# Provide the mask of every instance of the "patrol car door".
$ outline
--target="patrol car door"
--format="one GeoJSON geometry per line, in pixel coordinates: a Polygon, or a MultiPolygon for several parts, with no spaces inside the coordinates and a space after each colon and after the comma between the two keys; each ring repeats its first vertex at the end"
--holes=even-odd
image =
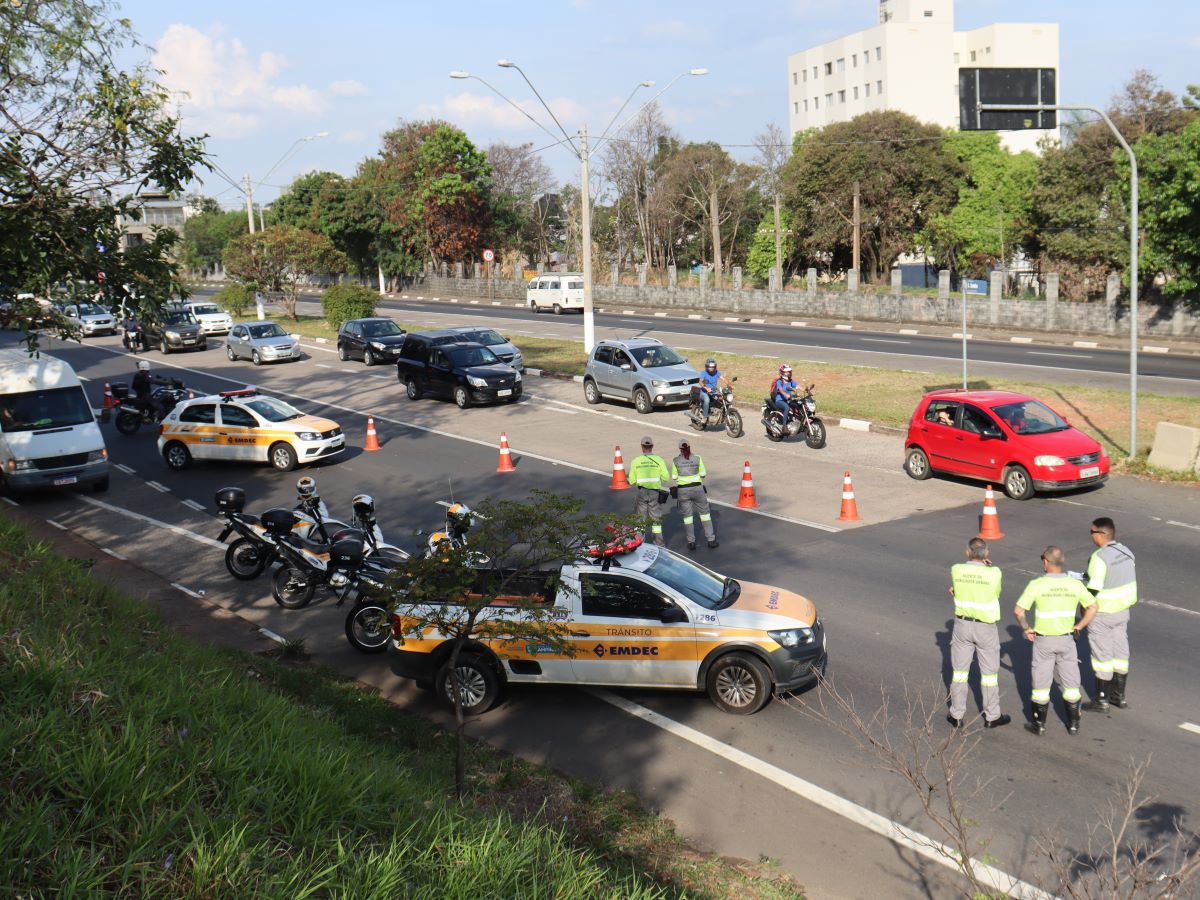
{"type": "Polygon", "coordinates": [[[171,427],[173,436],[186,445],[193,459],[209,459],[215,457],[214,449],[219,439],[217,432],[215,403],[191,403],[179,412],[177,425],[171,427]]]}
{"type": "Polygon", "coordinates": [[[258,460],[265,458],[265,447],[259,447],[259,422],[250,411],[231,403],[223,403],[220,407],[220,420],[218,432],[221,459],[258,460]]]}
{"type": "Polygon", "coordinates": [[[583,572],[579,573],[579,616],[573,616],[569,627],[576,651],[572,662],[578,682],[587,684],[637,686],[695,686],[697,672],[695,624],[660,588],[632,572],[583,572]]]}

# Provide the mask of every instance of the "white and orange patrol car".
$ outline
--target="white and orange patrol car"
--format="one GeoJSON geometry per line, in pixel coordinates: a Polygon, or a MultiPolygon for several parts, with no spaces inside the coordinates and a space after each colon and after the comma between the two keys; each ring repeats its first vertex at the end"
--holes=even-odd
{"type": "MultiPolygon", "coordinates": [[[[459,653],[458,676],[464,711],[477,714],[491,707],[506,682],[575,684],[593,686],[669,688],[706,692],[717,707],[732,714],[754,714],[777,693],[793,691],[813,683],[824,670],[827,658],[825,633],[813,603],[796,593],[722,576],[680,554],[636,540],[616,554],[562,566],[556,578],[530,577],[529,599],[548,605],[549,619],[564,626],[560,632],[573,652],[564,652],[564,644],[492,640],[478,635],[459,653]],[[544,596],[546,582],[558,584],[552,596],[544,596]]],[[[453,642],[432,628],[414,632],[421,610],[401,605],[393,613],[388,655],[393,673],[433,687],[444,701],[452,702],[448,661],[453,642]]],[[[481,570],[480,578],[495,577],[497,573],[481,570]]]]}
{"type": "Polygon", "coordinates": [[[160,424],[158,447],[169,467],[174,470],[184,470],[195,460],[243,460],[249,462],[268,462],[279,471],[290,471],[298,465],[322,459],[342,451],[346,440],[338,423],[324,418],[305,414],[280,399],[260,394],[254,387],[195,398],[178,404],[160,424]]]}

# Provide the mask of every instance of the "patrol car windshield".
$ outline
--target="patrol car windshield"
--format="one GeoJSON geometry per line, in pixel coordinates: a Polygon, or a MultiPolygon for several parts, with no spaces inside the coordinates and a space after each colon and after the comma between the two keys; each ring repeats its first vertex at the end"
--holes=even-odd
{"type": "Polygon", "coordinates": [[[265,397],[252,400],[243,404],[264,419],[271,422],[281,422],[303,417],[302,413],[279,399],[265,397]]]}
{"type": "Polygon", "coordinates": [[[1070,426],[1050,409],[1038,401],[1031,400],[993,407],[992,411],[1002,418],[1015,433],[1021,435],[1034,435],[1062,431],[1070,426]]]}
{"type": "Polygon", "coordinates": [[[371,338],[378,337],[401,335],[405,332],[393,321],[389,320],[369,321],[363,323],[363,335],[371,338]]]}
{"type": "Polygon", "coordinates": [[[469,367],[499,364],[499,360],[492,351],[484,347],[476,347],[472,348],[451,348],[447,351],[453,363],[460,367],[469,367]]]}
{"type": "Polygon", "coordinates": [[[507,343],[504,337],[494,330],[490,329],[480,329],[482,330],[465,331],[459,332],[465,340],[483,345],[487,347],[495,346],[507,343]]]}
{"type": "Polygon", "coordinates": [[[656,559],[643,571],[649,576],[670,587],[690,600],[708,609],[722,609],[733,601],[727,598],[729,582],[734,580],[724,578],[696,563],[665,550],[659,553],[656,559]]]}
{"type": "Polygon", "coordinates": [[[221,313],[221,309],[215,304],[197,304],[192,307],[193,312],[198,315],[213,315],[221,313]]]}
{"type": "Polygon", "coordinates": [[[271,322],[270,324],[256,325],[249,326],[248,329],[252,338],[258,339],[287,336],[285,331],[277,324],[271,322]]]}
{"type": "Polygon", "coordinates": [[[643,368],[655,368],[685,364],[686,360],[671,348],[664,346],[654,346],[643,348],[633,349],[631,352],[643,368]]]}
{"type": "Polygon", "coordinates": [[[0,430],[6,433],[68,427],[93,421],[93,413],[81,387],[74,386],[20,393],[0,394],[0,430]]]}

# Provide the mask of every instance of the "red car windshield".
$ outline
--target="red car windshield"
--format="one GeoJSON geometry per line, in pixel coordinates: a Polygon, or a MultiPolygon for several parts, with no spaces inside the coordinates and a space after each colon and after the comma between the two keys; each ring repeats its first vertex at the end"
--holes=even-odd
{"type": "Polygon", "coordinates": [[[1001,418],[1013,432],[1019,435],[1035,435],[1066,430],[1070,426],[1045,405],[1035,400],[1029,400],[991,407],[992,412],[1001,418]]]}

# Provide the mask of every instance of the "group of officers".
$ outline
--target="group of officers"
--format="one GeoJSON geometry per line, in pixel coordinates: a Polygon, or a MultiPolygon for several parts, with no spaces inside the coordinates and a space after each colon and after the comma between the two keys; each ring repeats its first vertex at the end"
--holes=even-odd
{"type": "Polygon", "coordinates": [[[663,509],[669,497],[676,496],[682,515],[688,550],[696,550],[695,519],[699,518],[709,549],[718,547],[704,481],[707,473],[702,457],[692,449],[687,439],[678,441],[679,454],[672,460],[669,469],[665,460],[654,453],[654,443],[652,437],[646,436],[641,439],[641,454],[631,462],[629,480],[636,491],[635,512],[649,527],[653,543],[664,546],[662,521],[663,509]]]}
{"type": "MultiPolygon", "coordinates": [[[[1116,528],[1112,518],[1100,517],[1091,522],[1090,536],[1097,549],[1091,554],[1086,573],[1068,573],[1063,549],[1049,545],[1040,556],[1044,574],[1030,580],[1012,610],[1026,639],[1033,643],[1032,662],[1031,720],[1024,727],[1037,736],[1045,733],[1052,683],[1057,680],[1064,701],[1068,733],[1078,734],[1082,708],[1098,711],[1127,707],[1126,688],[1130,657],[1127,630],[1131,607],[1138,601],[1134,553],[1116,539],[1116,528]],[[1083,704],[1077,642],[1086,628],[1096,686],[1092,700],[1083,704]]],[[[948,723],[961,728],[966,711],[969,672],[972,659],[978,660],[985,729],[1008,725],[1012,718],[1000,710],[998,680],[1000,649],[998,628],[1002,579],[1000,569],[991,563],[986,542],[978,537],[969,540],[966,552],[967,561],[950,567],[955,618],[950,648],[952,671],[948,723]]]]}

